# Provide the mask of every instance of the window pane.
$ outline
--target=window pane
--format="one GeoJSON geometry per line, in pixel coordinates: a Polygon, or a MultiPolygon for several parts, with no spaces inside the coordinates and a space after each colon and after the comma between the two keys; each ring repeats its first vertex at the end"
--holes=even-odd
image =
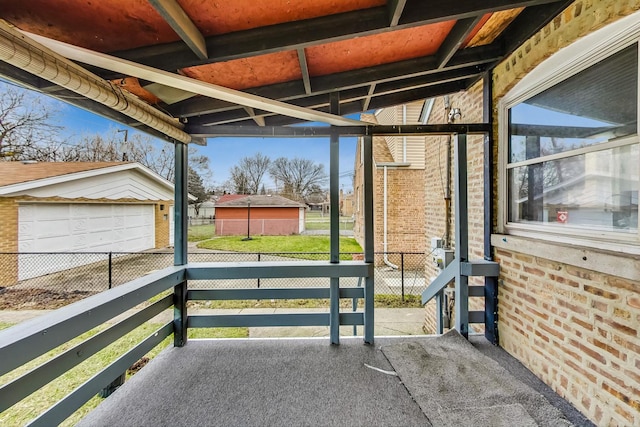
{"type": "Polygon", "coordinates": [[[515,162],[567,151],[586,146],[592,145],[637,133],[638,101],[638,48],[635,44],[517,105],[509,110],[509,125],[510,139],[509,162],[515,162]],[[532,139],[540,142],[536,144],[531,143],[532,139]]]}
{"type": "Polygon", "coordinates": [[[563,227],[577,226],[600,230],[637,232],[638,222],[638,191],[640,156],[639,144],[595,152],[563,159],[509,169],[509,221],[525,223],[553,223],[563,227]]]}

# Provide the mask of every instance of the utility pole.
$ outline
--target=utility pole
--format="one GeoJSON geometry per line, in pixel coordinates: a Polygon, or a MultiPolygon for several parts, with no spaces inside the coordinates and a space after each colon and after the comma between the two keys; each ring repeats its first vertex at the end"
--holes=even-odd
{"type": "Polygon", "coordinates": [[[121,129],[117,130],[118,133],[123,132],[124,132],[124,142],[123,147],[124,149],[122,155],[122,161],[128,161],[128,155],[126,151],[128,147],[128,129],[121,129]]]}

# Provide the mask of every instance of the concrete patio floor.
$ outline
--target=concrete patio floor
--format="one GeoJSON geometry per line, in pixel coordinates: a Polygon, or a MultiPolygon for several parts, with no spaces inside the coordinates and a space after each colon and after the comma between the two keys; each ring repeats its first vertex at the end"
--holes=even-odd
{"type": "Polygon", "coordinates": [[[415,337],[377,338],[375,345],[365,345],[360,338],[342,338],[339,346],[330,346],[327,339],[296,338],[215,340],[191,340],[183,348],[168,348],[80,422],[79,426],[252,426],[328,425],[505,426],[547,426],[592,425],[580,413],[541,383],[504,351],[487,343],[483,337],[473,336],[470,342],[453,332],[440,337],[415,337]]]}

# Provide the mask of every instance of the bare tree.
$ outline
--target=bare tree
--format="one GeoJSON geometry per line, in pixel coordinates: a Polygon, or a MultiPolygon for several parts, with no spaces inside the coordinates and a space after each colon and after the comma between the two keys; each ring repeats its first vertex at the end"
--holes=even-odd
{"type": "Polygon", "coordinates": [[[33,93],[16,88],[6,83],[0,82],[0,160],[29,160],[48,161],[66,143],[58,137],[61,127],[55,124],[55,114],[59,109],[51,108],[50,101],[33,93]]]}
{"type": "Polygon", "coordinates": [[[234,165],[230,170],[230,183],[231,181],[233,191],[237,194],[251,194],[249,191],[249,179],[247,175],[244,170],[237,165],[234,165]]]}
{"type": "Polygon", "coordinates": [[[271,162],[270,158],[258,152],[251,157],[246,157],[242,158],[238,166],[243,171],[247,181],[247,190],[248,194],[257,194],[265,174],[268,170],[271,162]]]}
{"type": "Polygon", "coordinates": [[[282,194],[296,200],[303,200],[311,191],[316,191],[319,187],[327,178],[322,164],[315,164],[312,160],[296,158],[290,159],[284,157],[280,157],[272,162],[269,172],[272,178],[282,183],[283,187],[282,194]]]}
{"type": "MultiPolygon", "coordinates": [[[[59,151],[55,160],[62,161],[105,161],[109,162],[126,161],[138,162],[152,170],[164,178],[172,182],[175,178],[175,166],[173,146],[165,142],[155,143],[151,137],[143,134],[135,134],[128,138],[124,138],[118,134],[118,129],[112,129],[107,135],[93,135],[83,136],[77,143],[65,147],[59,151]]],[[[189,147],[189,168],[197,172],[202,179],[210,178],[209,160],[207,156],[198,154],[194,147],[189,147]]]]}

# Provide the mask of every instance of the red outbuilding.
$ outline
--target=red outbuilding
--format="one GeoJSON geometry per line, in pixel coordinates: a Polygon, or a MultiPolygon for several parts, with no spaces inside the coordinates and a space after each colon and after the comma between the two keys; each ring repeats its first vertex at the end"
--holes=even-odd
{"type": "Polygon", "coordinates": [[[305,229],[305,217],[306,205],[294,201],[277,195],[223,195],[216,204],[216,235],[282,235],[301,234],[305,229]]]}

